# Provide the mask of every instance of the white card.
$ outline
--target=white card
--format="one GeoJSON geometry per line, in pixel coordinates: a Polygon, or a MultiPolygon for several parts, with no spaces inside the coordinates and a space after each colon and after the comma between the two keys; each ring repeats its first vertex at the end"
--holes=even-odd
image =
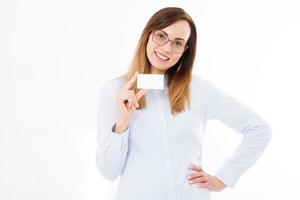
{"type": "Polygon", "coordinates": [[[137,88],[140,89],[164,89],[164,75],[160,74],[138,74],[137,81],[137,88]]]}

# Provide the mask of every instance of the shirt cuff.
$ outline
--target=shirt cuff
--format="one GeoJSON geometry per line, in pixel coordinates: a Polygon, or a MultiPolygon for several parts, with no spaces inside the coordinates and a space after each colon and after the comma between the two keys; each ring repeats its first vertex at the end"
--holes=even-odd
{"type": "Polygon", "coordinates": [[[236,183],[240,177],[241,175],[241,173],[238,173],[238,169],[236,169],[230,164],[229,160],[226,160],[222,166],[219,169],[215,176],[222,181],[225,185],[231,187],[229,188],[233,188],[236,183]]]}
{"type": "Polygon", "coordinates": [[[114,124],[111,130],[109,137],[109,142],[110,140],[109,144],[115,146],[122,146],[123,141],[128,140],[129,129],[129,125],[127,128],[124,132],[120,133],[116,133],[114,132],[116,124],[114,124]]]}

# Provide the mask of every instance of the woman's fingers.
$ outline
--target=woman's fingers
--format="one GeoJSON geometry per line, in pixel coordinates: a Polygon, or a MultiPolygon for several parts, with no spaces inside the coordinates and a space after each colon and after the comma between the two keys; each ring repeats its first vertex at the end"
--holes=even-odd
{"type": "Polygon", "coordinates": [[[197,165],[192,164],[189,168],[190,170],[203,171],[202,167],[197,165]]]}
{"type": "Polygon", "coordinates": [[[133,92],[134,102],[133,103],[134,107],[138,107],[136,106],[137,102],[137,98],[135,94],[133,92]]]}
{"type": "Polygon", "coordinates": [[[210,184],[210,180],[211,176],[203,171],[202,167],[197,165],[193,165],[188,168],[194,170],[194,173],[189,174],[188,178],[187,176],[188,182],[188,183],[192,185],[193,184],[197,184],[199,188],[200,187],[205,187],[209,185],[210,184]]]}
{"type": "Polygon", "coordinates": [[[134,84],[137,79],[138,71],[136,71],[132,78],[124,85],[123,89],[128,90],[132,88],[134,84]]]}
{"type": "Polygon", "coordinates": [[[133,86],[135,79],[136,81],[137,72],[136,75],[126,83],[123,89],[122,98],[122,102],[124,102],[126,106],[126,108],[132,111],[139,107],[139,103],[138,102],[141,97],[147,93],[148,89],[142,89],[140,90],[135,94],[134,90],[127,89],[127,88],[131,88],[133,86]]]}
{"type": "Polygon", "coordinates": [[[193,184],[200,184],[200,186],[204,186],[204,184],[208,183],[209,179],[209,175],[203,172],[197,172],[193,174],[191,174],[188,178],[188,183],[192,185],[193,184]]]}
{"type": "Polygon", "coordinates": [[[137,96],[135,94],[135,106],[136,108],[139,107],[138,102],[137,96]]]}
{"type": "Polygon", "coordinates": [[[123,104],[123,101],[125,103],[129,103],[130,105],[133,100],[133,95],[129,93],[124,93],[122,96],[122,100],[121,98],[123,104]]]}
{"type": "Polygon", "coordinates": [[[131,107],[135,106],[137,100],[135,99],[137,99],[135,94],[134,94],[133,90],[124,90],[124,91],[121,96],[122,102],[123,103],[125,103],[128,107],[129,108],[133,108],[131,107]]]}
{"type": "Polygon", "coordinates": [[[125,104],[127,109],[131,109],[132,108],[134,103],[135,103],[135,102],[134,98],[135,99],[133,95],[129,94],[124,94],[123,96],[122,105],[123,103],[125,104]]]}
{"type": "Polygon", "coordinates": [[[136,95],[137,97],[137,101],[144,95],[148,92],[149,89],[142,89],[138,91],[136,95]]]}
{"type": "Polygon", "coordinates": [[[140,107],[139,106],[138,102],[140,98],[148,92],[148,89],[142,89],[138,91],[136,95],[133,90],[128,90],[129,94],[130,95],[132,99],[131,103],[131,107],[138,108],[136,107],[140,107]]]}
{"type": "Polygon", "coordinates": [[[133,90],[128,90],[130,99],[130,108],[132,111],[133,108],[134,103],[135,105],[135,96],[133,90]]]}
{"type": "Polygon", "coordinates": [[[188,180],[192,180],[196,178],[203,177],[207,176],[207,174],[203,172],[197,172],[193,173],[188,176],[188,180]]]}
{"type": "Polygon", "coordinates": [[[189,182],[192,184],[199,183],[205,183],[210,179],[206,176],[204,176],[196,178],[189,182]]]}

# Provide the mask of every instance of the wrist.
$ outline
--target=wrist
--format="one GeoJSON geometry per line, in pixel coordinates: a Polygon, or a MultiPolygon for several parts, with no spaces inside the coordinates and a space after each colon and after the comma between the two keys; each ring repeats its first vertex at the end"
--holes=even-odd
{"type": "Polygon", "coordinates": [[[112,131],[119,134],[125,132],[128,126],[129,122],[126,120],[121,119],[117,119],[116,123],[115,124],[115,129],[116,130],[112,131]]]}
{"type": "Polygon", "coordinates": [[[124,119],[120,117],[118,117],[116,121],[116,123],[120,124],[121,125],[125,124],[129,124],[129,120],[124,119]]]}

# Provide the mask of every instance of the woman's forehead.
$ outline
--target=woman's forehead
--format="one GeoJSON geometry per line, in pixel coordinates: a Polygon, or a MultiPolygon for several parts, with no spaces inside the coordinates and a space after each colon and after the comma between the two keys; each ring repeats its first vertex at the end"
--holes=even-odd
{"type": "Polygon", "coordinates": [[[162,29],[165,33],[167,33],[170,39],[173,40],[177,38],[181,38],[187,41],[190,35],[190,26],[188,22],[184,20],[181,20],[174,23],[169,26],[162,29]]]}

